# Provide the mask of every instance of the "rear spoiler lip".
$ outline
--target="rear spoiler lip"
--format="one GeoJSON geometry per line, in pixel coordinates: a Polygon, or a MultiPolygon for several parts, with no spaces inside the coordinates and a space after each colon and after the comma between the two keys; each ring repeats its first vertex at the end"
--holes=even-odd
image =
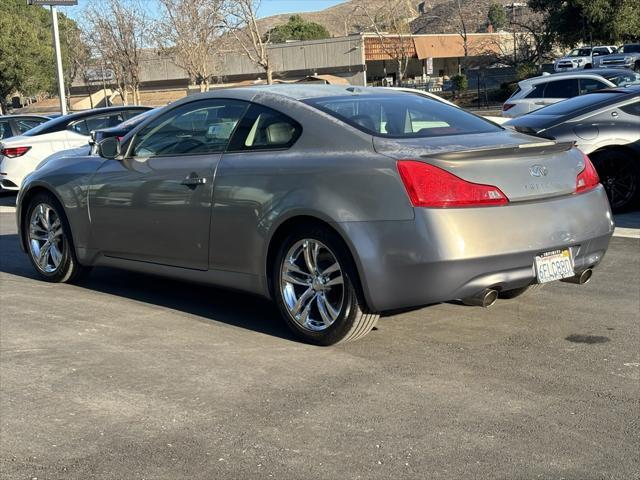
{"type": "Polygon", "coordinates": [[[574,146],[574,142],[565,142],[543,141],[516,145],[491,147],[465,150],[450,152],[437,152],[421,155],[420,157],[425,159],[448,160],[458,160],[481,159],[496,157],[513,156],[518,156],[518,157],[568,151],[574,146]]]}

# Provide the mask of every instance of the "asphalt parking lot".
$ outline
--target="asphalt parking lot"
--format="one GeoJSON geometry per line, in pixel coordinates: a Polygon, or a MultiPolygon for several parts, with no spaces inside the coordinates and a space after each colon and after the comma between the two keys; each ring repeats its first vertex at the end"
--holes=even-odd
{"type": "MultiPolygon", "coordinates": [[[[490,309],[443,304],[380,319],[378,329],[359,342],[326,349],[296,343],[269,302],[245,295],[115,270],[97,270],[81,285],[52,285],[37,280],[25,255],[19,250],[10,199],[2,198],[0,214],[0,477],[8,479],[209,479],[220,478],[355,479],[640,479],[640,238],[614,237],[606,258],[588,285],[554,284],[519,300],[500,301],[490,309]]],[[[636,227],[631,217],[624,217],[630,232],[636,227]]]]}

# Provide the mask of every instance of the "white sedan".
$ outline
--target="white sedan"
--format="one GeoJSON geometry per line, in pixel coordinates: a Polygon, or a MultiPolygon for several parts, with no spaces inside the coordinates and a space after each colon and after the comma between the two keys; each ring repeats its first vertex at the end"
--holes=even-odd
{"type": "Polygon", "coordinates": [[[588,93],[606,88],[619,87],[640,83],[640,74],[627,69],[599,69],[595,70],[582,70],[578,72],[571,72],[548,74],[520,81],[514,93],[503,105],[502,116],[510,118],[515,118],[554,103],[588,93]]]}
{"type": "Polygon", "coordinates": [[[87,144],[91,131],[114,126],[150,108],[131,105],[120,107],[111,107],[80,112],[57,118],[44,123],[22,135],[0,141],[0,190],[11,191],[18,191],[25,177],[34,170],[46,158],[59,151],[72,148],[80,147],[87,144]]]}

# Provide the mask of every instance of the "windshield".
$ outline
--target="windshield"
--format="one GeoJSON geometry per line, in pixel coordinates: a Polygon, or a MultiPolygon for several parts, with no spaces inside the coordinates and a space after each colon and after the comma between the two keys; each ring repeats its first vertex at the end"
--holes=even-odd
{"type": "Polygon", "coordinates": [[[530,113],[526,116],[562,116],[584,108],[597,109],[601,104],[605,105],[619,98],[622,93],[618,91],[601,91],[594,93],[590,93],[586,95],[579,96],[569,99],[541,108],[530,113]]]}
{"type": "Polygon", "coordinates": [[[605,78],[613,83],[617,86],[622,87],[632,85],[640,84],[640,74],[630,70],[622,70],[618,73],[611,74],[609,75],[605,75],[605,78]]]}
{"type": "Polygon", "coordinates": [[[636,53],[640,52],[640,44],[628,44],[626,45],[625,45],[620,49],[618,53],[636,53]]]}
{"type": "Polygon", "coordinates": [[[439,101],[414,95],[398,94],[381,96],[373,95],[327,97],[306,99],[305,102],[371,135],[392,138],[413,138],[497,132],[503,129],[493,123],[454,107],[445,104],[439,101]]]}
{"type": "Polygon", "coordinates": [[[566,56],[573,57],[577,57],[588,56],[592,53],[590,48],[578,48],[573,50],[566,56]]]}

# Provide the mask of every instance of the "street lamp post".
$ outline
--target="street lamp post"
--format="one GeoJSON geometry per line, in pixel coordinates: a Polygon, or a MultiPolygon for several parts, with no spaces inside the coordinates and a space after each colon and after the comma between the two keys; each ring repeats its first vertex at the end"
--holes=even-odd
{"type": "Polygon", "coordinates": [[[58,85],[60,105],[60,110],[62,115],[67,115],[67,110],[64,82],[64,75],[63,71],[59,35],[57,9],[55,5],[51,5],[52,29],[53,40],[56,60],[56,70],[58,85]]]}
{"type": "Polygon", "coordinates": [[[73,6],[77,5],[77,0],[27,0],[27,5],[38,6],[49,6],[51,11],[52,25],[52,34],[56,60],[56,71],[60,103],[60,109],[62,116],[67,113],[66,99],[64,83],[64,77],[61,54],[58,23],[57,10],[56,6],[73,6]]]}

